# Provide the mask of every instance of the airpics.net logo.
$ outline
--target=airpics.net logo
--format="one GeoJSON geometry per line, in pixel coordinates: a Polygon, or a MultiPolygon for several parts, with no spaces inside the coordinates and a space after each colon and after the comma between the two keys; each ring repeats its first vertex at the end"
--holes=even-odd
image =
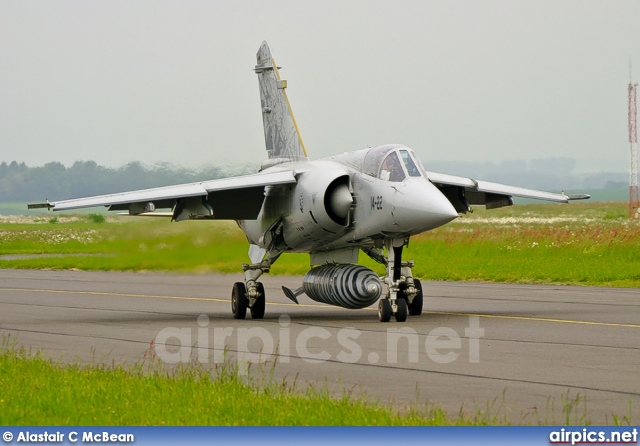
{"type": "Polygon", "coordinates": [[[466,327],[458,331],[449,327],[436,327],[425,333],[419,333],[411,327],[388,328],[385,332],[370,332],[348,327],[332,331],[323,327],[312,327],[292,326],[289,315],[280,315],[277,325],[273,324],[268,329],[264,326],[236,327],[212,326],[207,315],[202,314],[197,319],[197,327],[167,327],[161,330],[154,340],[154,350],[159,360],[169,364],[188,363],[194,361],[201,363],[223,363],[228,352],[233,352],[239,363],[264,363],[274,360],[280,363],[290,363],[293,358],[309,363],[329,362],[379,364],[418,363],[428,360],[440,364],[449,364],[463,357],[471,363],[480,363],[480,339],[485,335],[478,316],[470,316],[466,327]],[[372,344],[371,336],[384,337],[383,341],[372,344]]]}
{"type": "Polygon", "coordinates": [[[552,431],[549,435],[549,444],[554,445],[601,444],[634,445],[638,443],[638,430],[634,428],[630,430],[614,430],[608,431],[585,428],[579,430],[575,429],[563,428],[556,431],[552,431]]]}

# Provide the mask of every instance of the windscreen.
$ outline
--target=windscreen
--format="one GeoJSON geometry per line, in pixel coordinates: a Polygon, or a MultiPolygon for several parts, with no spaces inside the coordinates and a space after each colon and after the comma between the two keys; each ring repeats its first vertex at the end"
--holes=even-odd
{"type": "Polygon", "coordinates": [[[407,172],[410,177],[420,177],[421,173],[407,150],[400,150],[400,154],[406,168],[407,172]]]}
{"type": "Polygon", "coordinates": [[[385,158],[380,169],[379,178],[383,180],[395,182],[400,182],[404,180],[406,176],[403,169],[399,158],[397,154],[394,150],[385,158]]]}

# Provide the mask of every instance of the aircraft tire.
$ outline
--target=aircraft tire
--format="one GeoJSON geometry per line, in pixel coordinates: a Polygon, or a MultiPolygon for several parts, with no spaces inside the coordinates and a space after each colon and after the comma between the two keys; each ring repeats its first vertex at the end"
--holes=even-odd
{"type": "Polygon", "coordinates": [[[263,319],[265,314],[266,298],[263,283],[257,283],[257,289],[260,295],[260,297],[256,300],[254,304],[250,309],[252,319],[263,319]]]}
{"type": "Polygon", "coordinates": [[[245,319],[248,304],[248,300],[246,296],[246,288],[244,283],[240,282],[236,282],[233,286],[231,299],[232,311],[234,319],[245,319]]]}
{"type": "Polygon", "coordinates": [[[413,316],[417,316],[422,314],[423,306],[423,293],[421,281],[417,279],[414,279],[414,285],[418,290],[418,294],[414,298],[412,302],[408,306],[409,314],[413,316]]]}
{"type": "Polygon", "coordinates": [[[407,319],[408,309],[407,305],[407,301],[404,299],[397,299],[396,302],[397,307],[397,311],[395,315],[395,318],[397,322],[405,322],[407,319]]]}
{"type": "Polygon", "coordinates": [[[379,299],[378,310],[378,314],[380,322],[389,322],[391,318],[392,314],[392,310],[390,301],[385,298],[379,299]]]}

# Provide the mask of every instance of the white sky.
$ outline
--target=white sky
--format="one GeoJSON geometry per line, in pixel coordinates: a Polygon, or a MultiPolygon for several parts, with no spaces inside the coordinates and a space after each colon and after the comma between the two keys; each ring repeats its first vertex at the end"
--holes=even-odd
{"type": "Polygon", "coordinates": [[[640,1],[507,0],[503,1],[277,1],[64,1],[0,0],[0,161],[23,161],[32,166],[56,160],[68,165],[81,158],[116,167],[134,159],[147,163],[167,161],[189,167],[263,160],[265,156],[257,80],[252,70],[260,42],[267,39],[289,85],[288,93],[310,155],[315,158],[390,142],[404,143],[414,148],[428,167],[429,160],[500,161],[561,156],[577,158],[581,169],[627,170],[628,156],[627,127],[627,94],[629,56],[636,60],[635,80],[640,79],[640,1]]]}

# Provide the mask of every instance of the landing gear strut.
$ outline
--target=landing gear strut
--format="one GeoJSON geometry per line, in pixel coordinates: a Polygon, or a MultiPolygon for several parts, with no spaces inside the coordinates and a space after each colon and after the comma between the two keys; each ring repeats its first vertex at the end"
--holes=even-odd
{"type": "Polygon", "coordinates": [[[386,257],[381,249],[371,248],[363,250],[367,255],[386,266],[386,275],[383,280],[388,286],[387,295],[379,301],[378,314],[380,322],[388,322],[393,315],[398,323],[406,321],[408,315],[421,315],[423,306],[423,295],[421,281],[413,278],[412,269],[414,261],[402,261],[403,248],[407,245],[409,239],[386,239],[384,243],[387,253],[386,257]]]}
{"type": "Polygon", "coordinates": [[[273,262],[268,259],[256,264],[243,264],[242,266],[245,273],[245,283],[241,282],[236,282],[233,287],[232,291],[231,300],[232,311],[234,319],[245,319],[247,307],[249,308],[252,319],[263,319],[265,314],[266,300],[264,285],[256,280],[264,273],[268,273],[273,262]]]}
{"type": "Polygon", "coordinates": [[[250,313],[253,319],[263,319],[265,314],[265,309],[266,305],[265,300],[265,294],[264,287],[262,283],[257,283],[257,292],[259,296],[256,299],[254,303],[250,309],[250,313]]]}

